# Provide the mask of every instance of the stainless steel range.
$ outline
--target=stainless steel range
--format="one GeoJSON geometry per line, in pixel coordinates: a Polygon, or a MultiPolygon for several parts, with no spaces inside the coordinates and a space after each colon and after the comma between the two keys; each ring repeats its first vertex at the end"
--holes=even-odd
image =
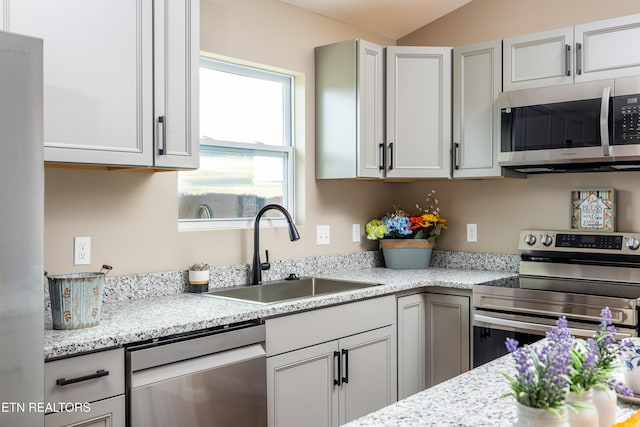
{"type": "Polygon", "coordinates": [[[516,339],[523,345],[540,340],[554,325],[558,317],[566,316],[572,333],[578,337],[591,337],[599,324],[601,308],[610,307],[614,324],[620,338],[638,335],[640,295],[640,233],[580,232],[568,231],[524,230],[520,232],[519,247],[521,258],[519,276],[489,285],[475,285],[473,289],[473,350],[474,368],[507,353],[504,343],[507,336],[516,339]]]}

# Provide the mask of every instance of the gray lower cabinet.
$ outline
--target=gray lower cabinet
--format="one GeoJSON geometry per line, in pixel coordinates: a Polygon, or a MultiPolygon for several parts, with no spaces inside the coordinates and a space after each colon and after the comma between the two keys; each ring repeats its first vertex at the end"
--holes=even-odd
{"type": "Polygon", "coordinates": [[[396,358],[395,297],[390,296],[267,320],[267,381],[268,425],[273,426],[335,426],[343,424],[395,402],[397,397],[396,358]],[[335,339],[326,340],[327,336],[335,339]]]}
{"type": "Polygon", "coordinates": [[[45,427],[61,427],[66,426],[81,427],[125,427],[125,412],[124,357],[123,348],[115,349],[62,359],[45,363],[45,404],[56,411],[45,415],[45,427]]]}
{"type": "Polygon", "coordinates": [[[397,301],[398,321],[398,398],[402,399],[431,386],[444,381],[470,369],[470,296],[461,291],[459,295],[424,292],[399,297],[397,301]]]}

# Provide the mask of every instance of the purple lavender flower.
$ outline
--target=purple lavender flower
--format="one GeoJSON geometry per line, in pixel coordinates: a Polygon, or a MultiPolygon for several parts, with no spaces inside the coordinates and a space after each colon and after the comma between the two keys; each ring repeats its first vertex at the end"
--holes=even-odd
{"type": "Polygon", "coordinates": [[[520,343],[516,340],[509,337],[507,337],[506,340],[505,344],[508,352],[510,353],[514,352],[517,348],[519,344],[520,343]]]}
{"type": "Polygon", "coordinates": [[[566,319],[562,318],[557,321],[556,326],[548,333],[546,342],[524,347],[517,348],[517,340],[507,339],[506,344],[507,348],[511,353],[515,363],[516,373],[515,377],[504,374],[511,384],[512,393],[506,394],[513,396],[523,405],[539,408],[556,409],[563,405],[568,391],[568,383],[572,360],[571,351],[574,339],[568,330],[566,319]]]}

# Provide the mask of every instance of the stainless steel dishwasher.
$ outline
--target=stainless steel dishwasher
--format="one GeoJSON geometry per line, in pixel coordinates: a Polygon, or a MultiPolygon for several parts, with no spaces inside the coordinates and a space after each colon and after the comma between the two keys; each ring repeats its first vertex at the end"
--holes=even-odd
{"type": "Polygon", "coordinates": [[[127,426],[132,427],[160,427],[263,426],[267,425],[265,334],[265,326],[259,322],[247,322],[199,332],[172,336],[167,338],[126,347],[127,391],[127,426]]]}

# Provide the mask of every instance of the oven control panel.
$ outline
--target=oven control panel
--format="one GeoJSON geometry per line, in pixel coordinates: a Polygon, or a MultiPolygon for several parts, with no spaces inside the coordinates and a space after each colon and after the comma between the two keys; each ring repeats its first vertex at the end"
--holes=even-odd
{"type": "Polygon", "coordinates": [[[633,253],[640,254],[640,233],[583,232],[566,231],[529,230],[522,230],[520,234],[519,250],[524,251],[531,250],[542,251],[546,251],[597,252],[633,253]]]}

